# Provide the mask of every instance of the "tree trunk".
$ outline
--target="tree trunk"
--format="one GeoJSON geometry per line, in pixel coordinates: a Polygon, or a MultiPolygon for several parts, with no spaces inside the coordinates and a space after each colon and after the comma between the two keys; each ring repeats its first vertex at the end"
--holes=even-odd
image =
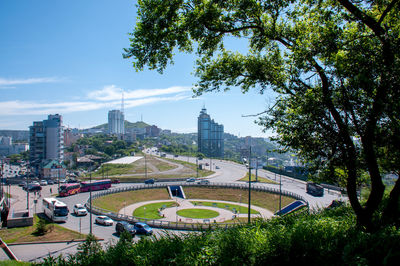
{"type": "Polygon", "coordinates": [[[384,224],[390,224],[394,223],[398,226],[400,226],[399,215],[399,210],[400,190],[400,178],[398,178],[398,179],[395,184],[395,185],[390,194],[387,205],[384,210],[383,213],[383,220],[384,224]]]}

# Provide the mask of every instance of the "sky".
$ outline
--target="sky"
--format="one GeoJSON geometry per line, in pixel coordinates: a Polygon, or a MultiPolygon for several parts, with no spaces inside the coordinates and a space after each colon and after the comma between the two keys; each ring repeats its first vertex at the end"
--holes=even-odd
{"type": "MultiPolygon", "coordinates": [[[[129,48],[129,33],[133,31],[137,15],[136,0],[72,0],[66,1],[42,0],[38,1],[24,0],[0,0],[0,129],[19,130],[28,130],[33,121],[44,121],[49,114],[62,114],[64,125],[71,128],[87,128],[107,122],[108,110],[121,109],[122,90],[124,95],[124,107],[125,119],[131,122],[141,121],[180,133],[190,133],[197,132],[197,118],[204,105],[214,122],[224,125],[224,131],[238,136],[269,137],[271,132],[264,133],[259,125],[254,123],[256,118],[242,116],[260,113],[273,104],[274,96],[267,92],[260,96],[255,90],[243,95],[237,87],[228,92],[211,92],[195,98],[191,90],[198,79],[193,75],[196,56],[176,53],[174,65],[170,65],[163,74],[153,71],[145,70],[138,73],[132,66],[132,60],[122,58],[123,48],[129,48]]],[[[239,50],[245,50],[247,44],[230,39],[227,45],[239,50]]]]}

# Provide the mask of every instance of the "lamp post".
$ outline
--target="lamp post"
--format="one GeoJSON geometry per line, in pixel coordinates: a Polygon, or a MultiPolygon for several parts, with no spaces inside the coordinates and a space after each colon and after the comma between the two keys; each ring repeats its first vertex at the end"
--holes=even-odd
{"type": "Polygon", "coordinates": [[[196,157],[196,176],[197,180],[199,176],[198,169],[199,171],[198,158],[199,157],[196,157]]]}
{"type": "Polygon", "coordinates": [[[31,173],[31,166],[29,163],[28,168],[28,174],[26,183],[27,199],[27,209],[29,213],[29,188],[28,186],[31,173]]]}
{"type": "MultiPolygon", "coordinates": [[[[90,211],[89,209],[90,213],[90,233],[92,236],[92,179],[91,168],[90,168],[89,168],[90,184],[90,190],[89,188],[90,194],[90,211]]],[[[92,163],[90,163],[90,167],[91,167],[92,163]]]]}
{"type": "Polygon", "coordinates": [[[249,187],[248,204],[248,222],[250,225],[251,221],[250,217],[251,213],[251,145],[249,148],[249,187]]]}
{"type": "Polygon", "coordinates": [[[256,182],[258,182],[258,157],[256,157],[256,173],[255,171],[256,178],[256,182]]]}
{"type": "Polygon", "coordinates": [[[280,167],[280,180],[279,187],[280,185],[280,190],[279,197],[280,195],[279,202],[279,211],[281,211],[281,207],[282,193],[281,194],[282,190],[281,192],[282,182],[281,176],[282,172],[282,167],[280,167]]]}
{"type": "Polygon", "coordinates": [[[146,153],[144,153],[145,163],[145,178],[147,181],[147,166],[146,153]]]}

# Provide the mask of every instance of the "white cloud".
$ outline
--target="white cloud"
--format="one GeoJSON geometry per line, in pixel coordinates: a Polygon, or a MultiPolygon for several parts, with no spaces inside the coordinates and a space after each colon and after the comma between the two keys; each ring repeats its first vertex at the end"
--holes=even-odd
{"type": "MultiPolygon", "coordinates": [[[[47,102],[41,101],[31,101],[15,100],[0,102],[0,116],[19,115],[40,115],[54,113],[58,113],[62,114],[76,112],[82,112],[103,109],[113,109],[121,107],[122,89],[114,85],[111,85],[102,87],[102,89],[91,92],[87,95],[86,100],[83,100],[82,97],[73,97],[70,101],[64,102],[56,102],[49,98],[47,102]]],[[[129,108],[161,102],[187,100],[191,100],[191,93],[187,93],[192,89],[189,87],[177,86],[161,89],[156,89],[124,91],[125,108],[129,108]]],[[[47,82],[56,82],[57,78],[43,78],[12,80],[8,80],[0,78],[0,87],[21,84],[29,84],[47,82]]]]}
{"type": "MultiPolygon", "coordinates": [[[[76,112],[80,112],[96,110],[104,108],[111,109],[120,107],[120,101],[99,102],[91,101],[78,101],[70,102],[48,103],[43,103],[24,101],[7,101],[3,102],[0,102],[0,116],[17,115],[43,115],[53,113],[58,113],[62,114],[76,112]]],[[[150,104],[154,104],[159,102],[176,101],[190,99],[190,96],[180,95],[170,96],[172,97],[152,97],[141,99],[129,100],[125,102],[125,108],[130,108],[150,104]]]]}
{"type": "Polygon", "coordinates": [[[14,85],[36,84],[39,83],[50,83],[59,82],[60,80],[59,78],[51,77],[45,77],[43,78],[37,78],[17,79],[10,79],[0,78],[0,87],[8,87],[14,85]]]}
{"type": "MultiPolygon", "coordinates": [[[[128,91],[130,90],[124,90],[124,99],[137,99],[158,96],[186,92],[191,91],[191,87],[179,86],[168,87],[170,88],[158,89],[144,89],[134,90],[128,91]]],[[[89,93],[88,96],[91,99],[102,101],[118,100],[122,100],[122,89],[114,85],[109,85],[100,90],[94,91],[89,93]]]]}

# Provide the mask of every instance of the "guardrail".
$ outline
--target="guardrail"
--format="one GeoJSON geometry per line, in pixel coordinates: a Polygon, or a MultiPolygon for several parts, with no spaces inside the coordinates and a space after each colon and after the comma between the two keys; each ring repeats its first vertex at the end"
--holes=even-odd
{"type": "MultiPolygon", "coordinates": [[[[133,223],[140,222],[146,222],[150,227],[159,228],[181,230],[203,230],[221,228],[227,228],[241,223],[218,223],[214,222],[206,223],[196,223],[176,222],[157,220],[148,219],[121,214],[112,212],[112,211],[93,206],[90,209],[90,197],[85,205],[86,205],[87,209],[98,215],[106,215],[113,219],[113,220],[122,221],[122,220],[133,223]]],[[[133,186],[129,186],[121,188],[115,188],[95,193],[91,198],[94,199],[111,194],[119,193],[129,191],[147,189],[166,188],[170,185],[164,184],[156,184],[144,184],[133,186]]],[[[228,188],[248,190],[248,185],[231,183],[216,183],[204,184],[181,182],[179,183],[174,183],[175,186],[190,187],[205,187],[228,188]]],[[[302,196],[288,191],[256,185],[251,186],[252,191],[259,191],[286,196],[305,202],[308,209],[308,202],[302,196]]]]}

